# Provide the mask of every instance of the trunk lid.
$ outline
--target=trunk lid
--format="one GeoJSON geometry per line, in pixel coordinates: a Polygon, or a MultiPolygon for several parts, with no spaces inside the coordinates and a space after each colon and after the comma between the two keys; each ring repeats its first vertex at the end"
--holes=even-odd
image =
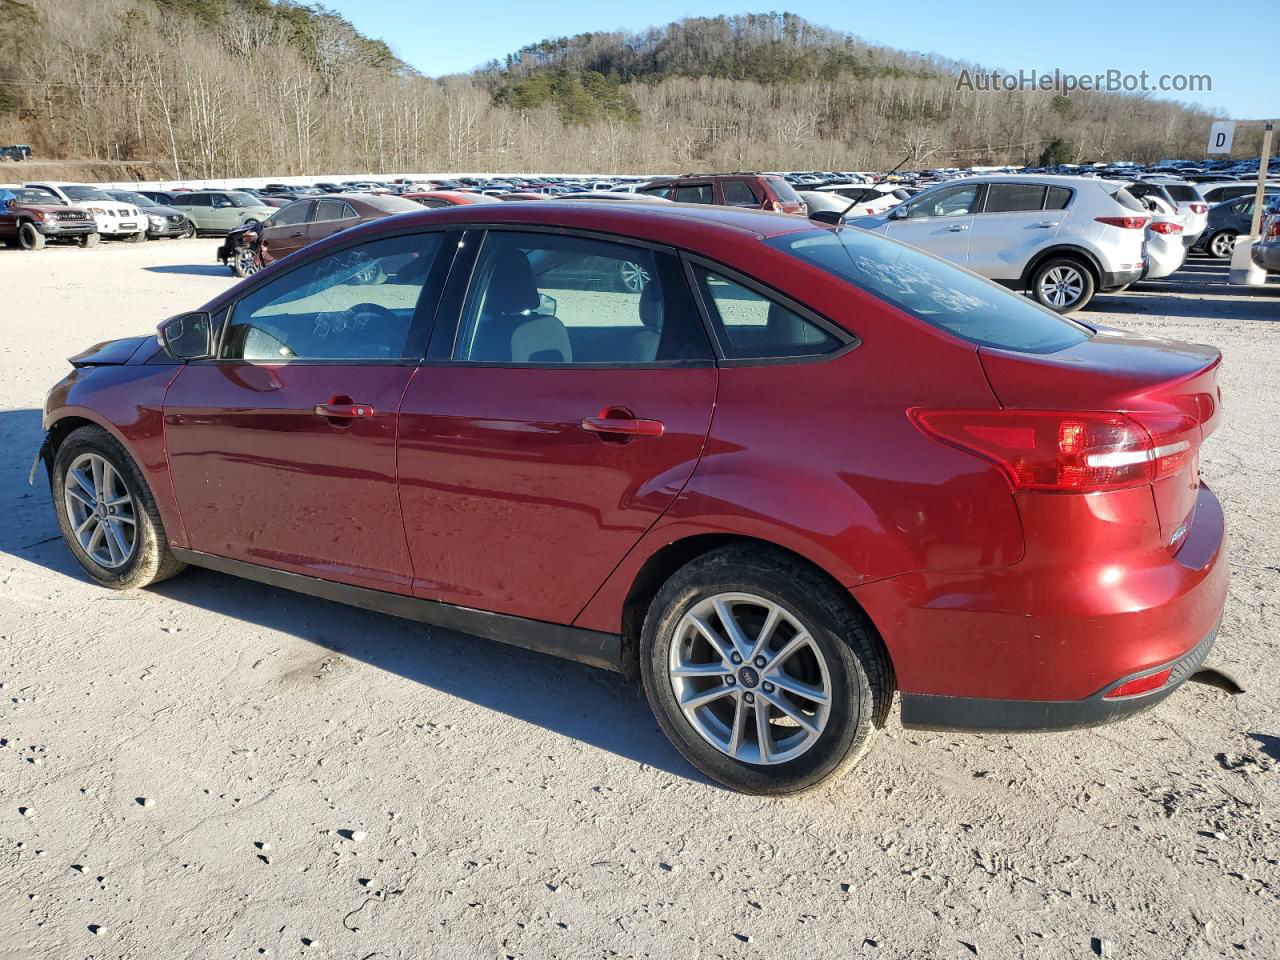
{"type": "Polygon", "coordinates": [[[1199,447],[1219,423],[1221,397],[1217,377],[1222,354],[1211,346],[1186,343],[1099,327],[1092,338],[1052,354],[1035,354],[981,347],[978,355],[996,398],[1005,408],[1118,412],[1130,415],[1150,431],[1157,445],[1187,443],[1189,453],[1171,471],[1156,478],[1151,486],[1162,537],[1171,549],[1176,549],[1190,524],[1199,485],[1199,447]]]}

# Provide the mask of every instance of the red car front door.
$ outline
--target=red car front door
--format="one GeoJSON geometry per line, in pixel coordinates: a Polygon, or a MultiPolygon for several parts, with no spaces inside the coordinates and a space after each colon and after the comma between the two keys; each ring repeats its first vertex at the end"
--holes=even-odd
{"type": "Polygon", "coordinates": [[[484,240],[457,324],[438,323],[429,355],[439,358],[420,369],[408,385],[401,408],[399,467],[401,499],[418,597],[558,623],[571,623],[615,565],[674,500],[700,458],[713,407],[717,377],[709,344],[676,257],[669,252],[556,234],[492,230],[484,240]]]}
{"type": "Polygon", "coordinates": [[[398,401],[422,357],[438,293],[431,290],[441,233],[383,238],[310,262],[255,287],[230,308],[218,360],[188,364],[169,388],[165,404],[166,443],[175,491],[192,550],[377,589],[409,593],[412,573],[396,489],[396,430],[398,401]],[[370,285],[371,268],[384,282],[370,285]]]}

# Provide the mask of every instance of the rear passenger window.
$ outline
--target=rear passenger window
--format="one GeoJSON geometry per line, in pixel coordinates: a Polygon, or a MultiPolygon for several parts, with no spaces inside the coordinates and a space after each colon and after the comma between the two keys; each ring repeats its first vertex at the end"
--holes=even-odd
{"type": "Polygon", "coordinates": [[[1042,185],[1021,183],[992,183],[988,187],[984,213],[1039,211],[1043,206],[1046,188],[1042,185]]]}
{"type": "Polygon", "coordinates": [[[493,231],[486,236],[473,275],[453,353],[454,360],[506,364],[656,363],[711,359],[710,346],[678,259],[649,249],[593,239],[544,233],[493,231]]]}
{"type": "Polygon", "coordinates": [[[769,298],[730,279],[699,267],[696,271],[710,309],[717,336],[726,359],[790,358],[821,355],[838,349],[843,341],[817,324],[769,298]]]}
{"type": "Polygon", "coordinates": [[[355,216],[354,212],[344,201],[325,199],[317,201],[317,209],[314,217],[314,221],[327,221],[344,219],[355,216]]]}
{"type": "Polygon", "coordinates": [[[760,200],[746,181],[736,180],[722,181],[722,188],[726,205],[749,207],[757,207],[761,205],[760,200]]]}
{"type": "Polygon", "coordinates": [[[672,198],[675,202],[714,204],[714,192],[711,184],[695,184],[677,187],[672,198]]]}
{"type": "Polygon", "coordinates": [[[1056,186],[1052,186],[1048,188],[1047,197],[1044,209],[1049,210],[1054,210],[1065,209],[1068,205],[1072,196],[1072,191],[1068,188],[1056,186]]]}

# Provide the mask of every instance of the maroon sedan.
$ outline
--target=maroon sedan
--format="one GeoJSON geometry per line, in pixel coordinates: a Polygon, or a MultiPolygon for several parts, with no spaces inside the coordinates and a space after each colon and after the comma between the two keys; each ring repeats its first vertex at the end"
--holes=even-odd
{"type": "Polygon", "coordinates": [[[73,554],[92,578],[113,589],[148,586],[193,564],[639,675],[660,724],[691,764],[741,791],[784,793],[808,788],[858,758],[899,692],[904,725],[972,729],[1056,729],[1120,718],[1160,701],[1201,665],[1215,637],[1227,588],[1223,511],[1199,476],[1199,447],[1220,421],[1217,350],[1072,322],[925,253],[858,229],[817,226],[800,218],[726,208],[544,202],[463,206],[376,221],[307,247],[193,312],[164,321],[157,336],[105,343],[80,356],[46,400],[44,447],[58,521],[73,554]]]}

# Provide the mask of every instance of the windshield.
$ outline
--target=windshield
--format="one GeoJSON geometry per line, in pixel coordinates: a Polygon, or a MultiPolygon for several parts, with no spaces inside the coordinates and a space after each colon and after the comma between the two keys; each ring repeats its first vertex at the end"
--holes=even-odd
{"type": "Polygon", "coordinates": [[[66,194],[70,199],[78,201],[96,200],[101,201],[109,201],[113,199],[107,193],[100,189],[87,186],[66,185],[62,187],[62,192],[66,194]]]}
{"type": "Polygon", "coordinates": [[[780,202],[789,202],[798,203],[802,202],[800,197],[789,183],[781,177],[772,176],[767,178],[777,197],[780,202]]]}
{"type": "Polygon", "coordinates": [[[225,197],[229,199],[235,207],[242,208],[251,208],[264,206],[261,201],[249,194],[240,192],[230,192],[225,194],[225,197]]]}
{"type": "Polygon", "coordinates": [[[133,204],[142,207],[149,207],[160,206],[156,202],[145,196],[139,193],[128,191],[112,191],[111,196],[120,201],[133,204]]]}
{"type": "Polygon", "coordinates": [[[14,189],[15,201],[20,204],[51,205],[66,205],[63,201],[47,191],[32,189],[14,189]]]}
{"type": "Polygon", "coordinates": [[[975,344],[1034,353],[1053,352],[1088,339],[1089,330],[993,283],[924,252],[863,230],[847,227],[839,230],[816,230],[784,235],[765,241],[868,292],[931,325],[975,344]]]}

